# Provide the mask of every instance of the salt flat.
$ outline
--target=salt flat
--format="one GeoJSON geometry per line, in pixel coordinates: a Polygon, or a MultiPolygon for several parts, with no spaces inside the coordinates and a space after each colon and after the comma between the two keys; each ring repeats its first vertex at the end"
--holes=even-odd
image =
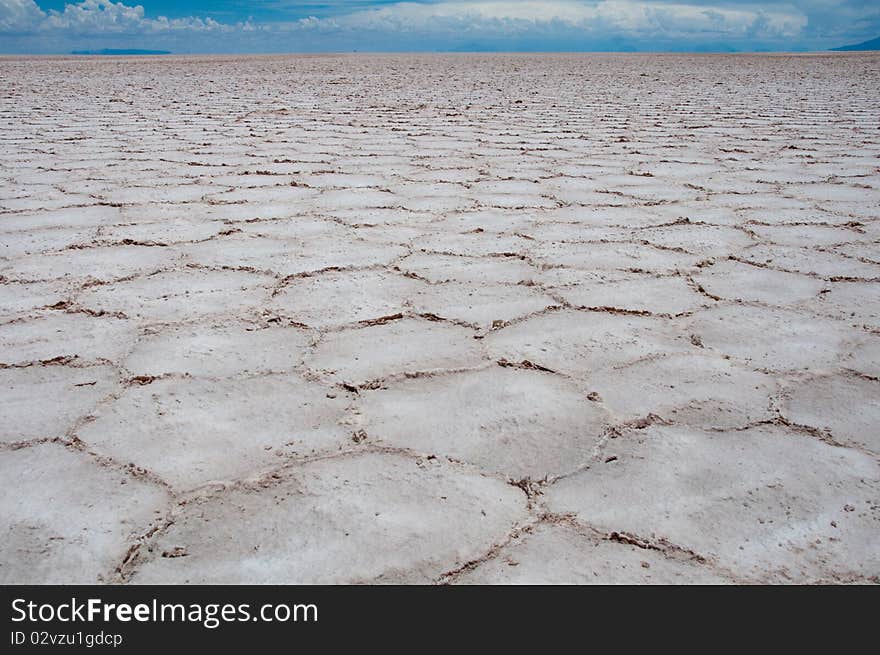
{"type": "Polygon", "coordinates": [[[627,583],[879,582],[880,573],[880,54],[816,55],[452,55],[0,59],[0,582],[347,583],[627,583]]]}

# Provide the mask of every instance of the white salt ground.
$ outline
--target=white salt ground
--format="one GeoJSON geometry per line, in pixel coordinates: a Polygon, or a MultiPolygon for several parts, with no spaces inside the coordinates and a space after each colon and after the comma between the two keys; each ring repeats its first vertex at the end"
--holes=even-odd
{"type": "Polygon", "coordinates": [[[5,100],[0,118],[0,477],[12,492],[0,495],[0,583],[307,583],[312,582],[611,583],[880,582],[880,146],[876,90],[880,85],[880,55],[855,53],[801,56],[509,55],[112,59],[0,58],[5,100]]]}

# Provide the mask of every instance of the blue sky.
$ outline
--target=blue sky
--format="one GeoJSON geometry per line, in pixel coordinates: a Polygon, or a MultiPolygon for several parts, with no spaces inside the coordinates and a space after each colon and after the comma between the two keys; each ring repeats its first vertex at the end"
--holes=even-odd
{"type": "Polygon", "coordinates": [[[193,0],[184,1],[160,0],[0,0],[0,53],[64,53],[81,49],[132,48],[169,50],[178,53],[368,51],[576,51],[580,50],[691,51],[820,50],[880,36],[880,0],[413,0],[404,2],[387,0],[255,0],[248,2],[193,0]]]}

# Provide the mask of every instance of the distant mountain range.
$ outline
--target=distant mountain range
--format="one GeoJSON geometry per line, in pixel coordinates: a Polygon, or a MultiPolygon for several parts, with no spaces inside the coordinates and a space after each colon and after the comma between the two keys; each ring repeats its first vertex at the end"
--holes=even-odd
{"type": "Polygon", "coordinates": [[[82,50],[72,51],[71,54],[78,55],[117,55],[164,55],[171,54],[171,51],[155,50],[131,49],[101,49],[99,50],[82,50]]]}
{"type": "Polygon", "coordinates": [[[857,44],[849,45],[831,49],[835,51],[863,51],[880,50],[880,37],[857,44]]]}
{"type": "MultiPolygon", "coordinates": [[[[171,51],[161,50],[135,49],[108,49],[84,50],[75,50],[70,53],[74,55],[101,55],[105,56],[144,55],[168,55],[173,53],[171,51]]],[[[833,51],[876,51],[880,50],[880,36],[857,44],[846,45],[830,49],[833,51]]],[[[466,49],[469,51],[478,51],[479,48],[474,47],[466,49]]],[[[718,48],[719,51],[726,50],[725,48],[718,48]]],[[[628,50],[631,48],[622,48],[622,50],[628,50]]]]}

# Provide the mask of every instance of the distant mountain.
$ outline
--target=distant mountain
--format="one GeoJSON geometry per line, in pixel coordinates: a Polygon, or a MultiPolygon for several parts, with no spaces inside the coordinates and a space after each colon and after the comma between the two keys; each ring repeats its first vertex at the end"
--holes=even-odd
{"type": "Polygon", "coordinates": [[[880,37],[857,44],[849,45],[831,49],[835,51],[865,51],[880,50],[880,37]]]}
{"type": "Polygon", "coordinates": [[[72,51],[71,54],[78,55],[106,55],[110,56],[129,55],[164,55],[171,54],[171,51],[155,50],[131,49],[101,49],[99,50],[84,50],[72,51]]]}

